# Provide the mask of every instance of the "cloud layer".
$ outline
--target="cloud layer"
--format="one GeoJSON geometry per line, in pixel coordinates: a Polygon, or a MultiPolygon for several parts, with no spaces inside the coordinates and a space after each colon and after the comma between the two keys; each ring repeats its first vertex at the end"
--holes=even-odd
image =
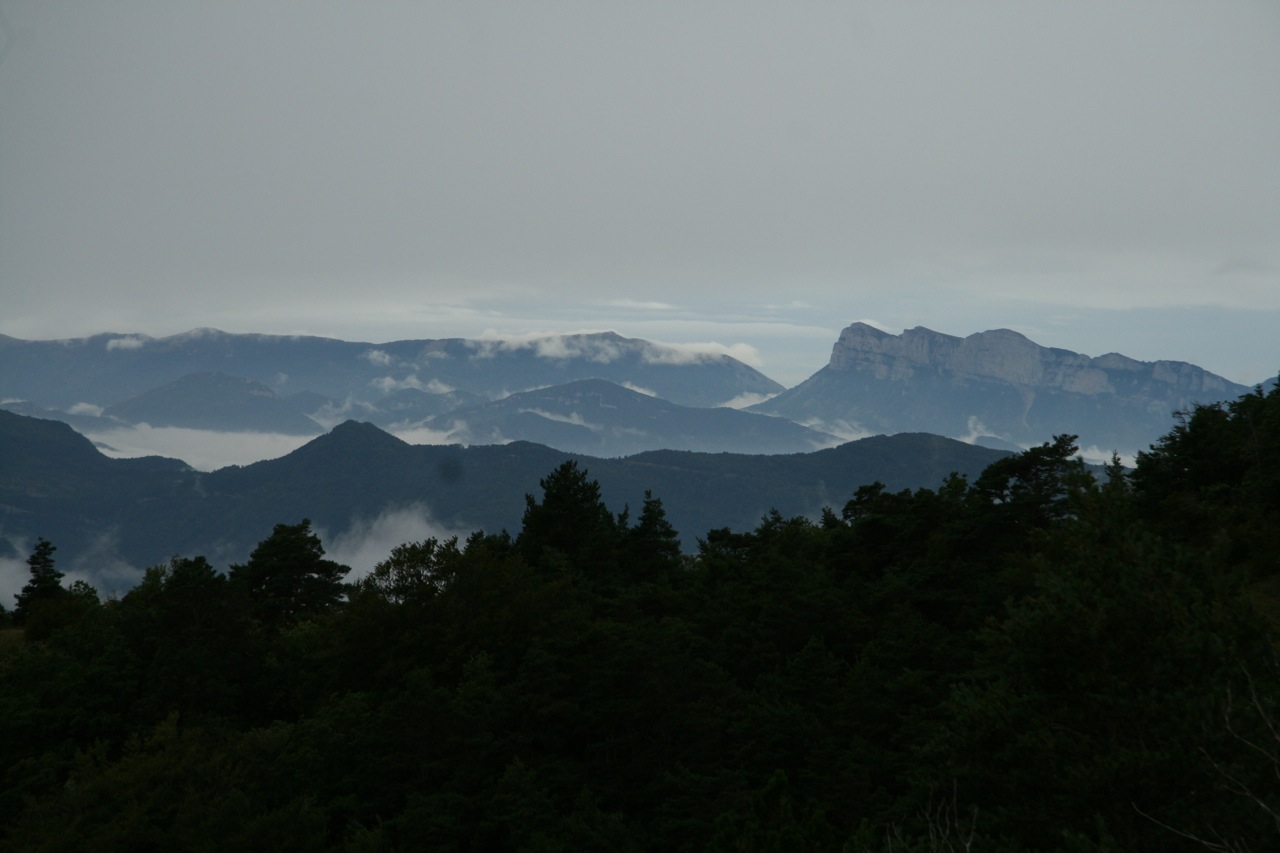
{"type": "Polygon", "coordinates": [[[243,465],[262,460],[284,456],[311,440],[312,436],[285,435],[276,433],[223,432],[171,427],[158,428],[144,424],[103,432],[92,432],[87,434],[108,457],[123,458],[156,455],[180,459],[198,470],[209,471],[232,465],[243,465]]]}

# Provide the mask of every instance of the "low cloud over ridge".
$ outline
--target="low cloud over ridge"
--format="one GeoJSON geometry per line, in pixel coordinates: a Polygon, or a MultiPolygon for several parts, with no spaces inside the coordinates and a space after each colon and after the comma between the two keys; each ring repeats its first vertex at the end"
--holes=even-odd
{"type": "Polygon", "coordinates": [[[533,351],[538,357],[555,360],[583,358],[602,363],[611,363],[630,353],[636,353],[647,364],[691,364],[727,356],[759,369],[763,363],[757,348],[745,343],[724,344],[715,341],[674,343],[622,337],[612,332],[586,331],[562,334],[532,333],[520,335],[503,335],[493,330],[488,330],[470,343],[476,351],[476,357],[491,357],[498,352],[533,351]]]}
{"type": "Polygon", "coordinates": [[[351,568],[346,580],[355,581],[369,574],[378,563],[386,559],[394,547],[402,544],[434,538],[442,541],[454,536],[464,538],[473,531],[465,528],[450,528],[435,521],[428,507],[420,502],[406,506],[389,507],[373,519],[355,518],[345,530],[335,534],[317,527],[315,532],[321,539],[327,557],[351,568]]]}

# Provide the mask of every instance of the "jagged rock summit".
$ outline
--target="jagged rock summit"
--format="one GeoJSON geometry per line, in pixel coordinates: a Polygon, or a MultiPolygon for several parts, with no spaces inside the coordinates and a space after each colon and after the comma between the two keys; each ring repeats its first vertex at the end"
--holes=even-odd
{"type": "Polygon", "coordinates": [[[1133,379],[1169,387],[1187,394],[1210,394],[1226,399],[1248,389],[1185,362],[1161,361],[1146,363],[1113,352],[1096,358],[1063,349],[1042,347],[1016,331],[1003,328],[976,333],[963,338],[940,333],[918,326],[896,336],[859,321],[846,328],[834,345],[828,367],[835,371],[868,371],[878,379],[907,380],[921,370],[951,372],[958,378],[1004,382],[1029,388],[1052,388],[1089,395],[1115,393],[1130,388],[1133,379]]]}
{"type": "Polygon", "coordinates": [[[1099,357],[1039,345],[1012,329],[997,329],[959,338],[918,326],[895,336],[865,323],[854,323],[842,331],[827,366],[804,382],[751,410],[784,416],[815,427],[847,435],[923,431],[971,440],[984,435],[1027,446],[1066,432],[1079,434],[1081,446],[1129,453],[1143,449],[1171,427],[1173,413],[1193,405],[1235,398],[1249,389],[1188,363],[1171,361],[1142,362],[1113,352],[1099,357]]]}

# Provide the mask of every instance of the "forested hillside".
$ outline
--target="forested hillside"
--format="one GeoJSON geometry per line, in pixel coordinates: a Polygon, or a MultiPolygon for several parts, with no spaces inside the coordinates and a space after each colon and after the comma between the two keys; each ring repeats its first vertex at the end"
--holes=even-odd
{"type": "Polygon", "coordinates": [[[931,489],[898,492],[870,483],[816,521],[770,514],[752,531],[703,531],[696,555],[682,555],[658,495],[624,515],[606,505],[591,474],[572,460],[547,473],[515,533],[402,544],[370,576],[348,585],[305,521],[285,518],[244,562],[223,575],[197,554],[176,557],[119,600],[100,602],[91,588],[60,586],[54,549],[41,542],[0,659],[0,844],[11,850],[542,850],[1163,851],[1276,849],[1280,790],[1280,675],[1274,654],[1280,604],[1280,390],[1192,410],[1127,473],[1116,464],[1098,479],[1077,460],[1071,435],[994,463],[971,481],[955,476],[931,489]]]}
{"type": "Polygon", "coordinates": [[[640,505],[646,490],[659,494],[688,551],[704,531],[717,527],[750,528],[773,506],[787,515],[817,517],[823,506],[842,503],[860,484],[880,480],[895,489],[933,486],[952,471],[974,476],[1005,453],[931,435],[876,436],[811,453],[770,456],[661,450],[619,459],[585,457],[526,442],[470,446],[411,445],[367,423],[347,422],[281,458],[204,473],[169,458],[109,459],[64,424],[0,411],[0,548],[42,536],[58,543],[61,566],[109,590],[121,590],[118,579],[101,571],[116,558],[140,569],[178,554],[202,554],[217,566],[243,560],[276,520],[309,518],[332,536],[396,509],[419,510],[454,532],[517,530],[521,523],[524,493],[538,490],[539,479],[568,458],[589,469],[607,503],[616,509],[640,505]]]}

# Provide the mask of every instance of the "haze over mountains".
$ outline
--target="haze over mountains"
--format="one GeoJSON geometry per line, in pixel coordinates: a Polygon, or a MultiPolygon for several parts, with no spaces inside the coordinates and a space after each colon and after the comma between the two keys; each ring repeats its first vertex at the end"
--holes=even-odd
{"type": "Polygon", "coordinates": [[[65,424],[0,411],[0,557],[16,561],[39,535],[57,544],[62,567],[86,575],[104,591],[133,585],[140,569],[179,554],[203,554],[220,566],[243,559],[276,521],[310,518],[332,537],[388,537],[378,543],[377,560],[410,536],[402,531],[415,523],[413,536],[451,532],[517,530],[523,515],[525,493],[540,494],[539,481],[569,457],[578,460],[601,485],[603,497],[615,511],[640,509],[646,489],[659,497],[688,549],[711,528],[751,529],[772,508],[788,516],[817,516],[824,506],[843,507],[859,486],[878,480],[895,489],[938,486],[953,471],[973,477],[1003,453],[931,435],[876,437],[810,453],[768,456],[662,450],[616,459],[590,458],[527,442],[468,446],[412,446],[368,423],[347,422],[281,458],[202,473],[174,459],[109,459],[65,424]],[[395,531],[378,534],[389,518],[400,523],[395,531]]]}
{"type": "Polygon", "coordinates": [[[1136,361],[1114,353],[1095,358],[1040,346],[1013,331],[996,330],[959,338],[916,327],[896,336],[857,322],[843,331],[826,366],[790,390],[723,352],[693,351],[602,333],[498,341],[458,339],[367,344],[308,337],[236,335],[206,329],[162,339],[117,334],[65,341],[0,340],[0,434],[0,559],[16,560],[38,535],[55,540],[64,558],[116,589],[112,566],[124,577],[175,553],[203,553],[215,560],[241,560],[270,524],[308,517],[329,534],[379,540],[382,553],[400,541],[439,532],[515,528],[524,509],[520,497],[567,457],[581,458],[613,507],[640,506],[646,488],[663,500],[687,547],[713,527],[750,528],[768,510],[815,516],[823,506],[841,507],[857,487],[879,479],[893,488],[935,487],[952,471],[974,476],[1001,453],[1074,433],[1099,456],[1139,451],[1169,430],[1175,410],[1237,397],[1248,389],[1186,363],[1136,361]],[[229,467],[205,453],[203,473],[146,443],[164,434],[197,439],[199,448],[240,437],[271,440],[270,448],[229,467]],[[63,421],[103,445],[124,444],[134,459],[109,459],[69,428],[46,419],[63,421]],[[841,440],[880,433],[898,434],[837,445],[841,440]]]}
{"type": "Polygon", "coordinates": [[[752,403],[782,390],[782,386],[735,358],[720,352],[656,344],[608,333],[549,336],[517,340],[466,340],[402,341],[376,345],[319,338],[228,334],[210,329],[159,339],[130,335],[102,335],[77,340],[26,342],[0,338],[0,402],[21,414],[64,420],[110,448],[121,442],[122,428],[138,426],[294,436],[311,436],[348,419],[358,419],[435,443],[556,439],[556,447],[616,456],[647,448],[718,449],[771,453],[813,449],[837,440],[761,415],[727,415],[714,407],[752,403]],[[477,412],[474,427],[464,418],[432,419],[517,394],[589,379],[614,383],[608,405],[597,395],[585,412],[561,410],[544,398],[517,412],[511,405],[477,412]],[[646,405],[639,395],[653,399],[644,434],[617,402],[633,416],[646,405]]]}
{"type": "Polygon", "coordinates": [[[624,456],[648,450],[669,449],[716,452],[771,454],[805,452],[840,443],[835,437],[803,427],[783,418],[765,417],[726,407],[700,408],[679,405],[600,379],[589,379],[511,395],[503,399],[432,417],[422,424],[464,444],[499,444],[514,436],[560,449],[596,456],[624,456]]]}
{"type": "MultiPolygon", "coordinates": [[[[368,421],[415,442],[476,444],[525,440],[598,456],[618,456],[659,448],[756,453],[792,453],[876,433],[925,432],[1007,448],[1028,447],[1069,431],[1097,456],[1134,454],[1168,429],[1172,413],[1196,403],[1231,399],[1249,389],[1184,362],[1139,362],[1116,353],[1095,357],[1040,346],[1014,331],[994,330],[960,338],[917,327],[896,336],[856,322],[835,341],[830,362],[790,390],[726,353],[676,347],[605,333],[543,336],[511,340],[420,340],[374,344],[321,338],[231,334],[205,329],[165,338],[112,334],[62,341],[0,340],[0,404],[19,413],[62,420],[109,447],[124,446],[133,454],[164,449],[125,431],[132,427],[278,436],[275,455],[347,419],[368,421]]],[[[235,461],[267,458],[270,450],[235,461]]]]}
{"type": "Polygon", "coordinates": [[[375,402],[406,388],[441,394],[458,389],[490,399],[585,378],[598,378],[636,386],[670,401],[689,406],[721,406],[742,395],[769,395],[783,390],[782,386],[740,361],[722,353],[662,345],[609,333],[554,335],[512,340],[466,339],[416,340],[376,344],[315,337],[231,334],[210,328],[159,339],[138,335],[106,334],[72,340],[26,341],[0,336],[0,393],[6,398],[20,399],[60,410],[83,403],[103,407],[164,385],[192,373],[217,372],[255,379],[282,397],[307,392],[338,402],[375,402]]]}
{"type": "Polygon", "coordinates": [[[220,373],[197,373],[186,375],[162,387],[150,390],[104,409],[103,417],[132,424],[146,423],[156,427],[180,427],[226,431],[258,431],[300,435],[314,435],[323,431],[319,424],[283,401],[269,388],[256,380],[220,373]]]}

